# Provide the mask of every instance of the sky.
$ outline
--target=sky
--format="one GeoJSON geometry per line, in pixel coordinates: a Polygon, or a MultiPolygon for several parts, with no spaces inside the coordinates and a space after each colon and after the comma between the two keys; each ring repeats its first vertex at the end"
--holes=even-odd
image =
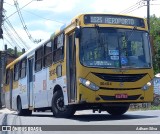
{"type": "MultiPolygon", "coordinates": [[[[3,31],[4,40],[0,40],[0,49],[3,50],[4,48],[4,44],[7,44],[9,49],[9,47],[14,48],[12,47],[17,46],[20,51],[23,47],[27,50],[38,44],[33,43],[28,37],[27,34],[24,29],[19,17],[18,13],[12,14],[17,11],[16,7],[14,5],[14,1],[18,1],[19,7],[20,8],[24,6],[25,6],[21,11],[22,16],[24,21],[24,23],[28,30],[28,34],[34,39],[38,40],[39,39],[45,40],[49,38],[52,33],[53,33],[62,26],[67,23],[70,23],[72,19],[73,18],[77,15],[83,13],[107,13],[120,14],[118,13],[142,17],[146,17],[147,15],[147,9],[146,2],[145,2],[141,0],[43,0],[39,1],[33,0],[4,0],[4,2],[3,6],[5,15],[3,27],[2,25],[3,31]],[[11,25],[14,29],[18,35],[19,37],[17,37],[11,28],[11,25]],[[17,43],[13,42],[10,38],[13,38],[17,43]],[[20,41],[18,38],[20,37],[23,41],[20,41]],[[125,10],[129,8],[132,10],[125,10]],[[9,39],[9,35],[11,36],[9,39]]],[[[160,17],[160,0],[151,0],[150,3],[151,4],[150,9],[150,13],[151,15],[155,14],[158,17],[160,17]]]]}

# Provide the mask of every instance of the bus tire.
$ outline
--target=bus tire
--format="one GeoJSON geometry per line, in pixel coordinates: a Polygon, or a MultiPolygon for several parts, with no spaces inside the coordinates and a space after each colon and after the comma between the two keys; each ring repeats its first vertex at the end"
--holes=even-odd
{"type": "Polygon", "coordinates": [[[25,114],[23,115],[27,116],[31,116],[32,114],[32,110],[27,109],[23,109],[25,110],[25,114]]]}
{"type": "Polygon", "coordinates": [[[129,104],[124,105],[126,106],[119,106],[121,105],[117,106],[110,106],[106,107],[106,111],[111,115],[117,116],[122,115],[127,112],[129,108],[129,104]]]}
{"type": "Polygon", "coordinates": [[[22,108],[21,99],[19,97],[17,100],[17,112],[19,116],[21,116],[25,113],[24,112],[22,108]]]}
{"type": "Polygon", "coordinates": [[[64,103],[64,98],[62,92],[60,90],[56,91],[53,95],[52,102],[52,111],[54,116],[60,118],[66,118],[70,117],[74,115],[75,111],[73,108],[73,106],[65,106],[64,103]]]}
{"type": "Polygon", "coordinates": [[[32,111],[28,109],[22,109],[22,105],[21,100],[22,99],[18,98],[17,103],[17,112],[19,116],[28,116],[32,114],[32,111]]]}

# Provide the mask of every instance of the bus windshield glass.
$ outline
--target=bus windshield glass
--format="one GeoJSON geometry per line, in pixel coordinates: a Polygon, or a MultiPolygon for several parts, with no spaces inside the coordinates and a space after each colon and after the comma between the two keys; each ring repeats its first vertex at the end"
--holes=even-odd
{"type": "Polygon", "coordinates": [[[150,68],[151,66],[151,60],[149,38],[149,34],[145,31],[141,31],[134,29],[123,29],[107,28],[95,27],[93,28],[82,28],[80,40],[80,61],[82,65],[89,67],[113,68],[150,68]]]}

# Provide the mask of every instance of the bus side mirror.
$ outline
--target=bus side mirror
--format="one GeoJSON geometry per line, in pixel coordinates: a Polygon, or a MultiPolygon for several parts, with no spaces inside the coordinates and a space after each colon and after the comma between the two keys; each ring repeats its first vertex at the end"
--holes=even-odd
{"type": "Polygon", "coordinates": [[[76,27],[75,32],[75,38],[80,38],[81,32],[81,28],[80,27],[76,27]]]}

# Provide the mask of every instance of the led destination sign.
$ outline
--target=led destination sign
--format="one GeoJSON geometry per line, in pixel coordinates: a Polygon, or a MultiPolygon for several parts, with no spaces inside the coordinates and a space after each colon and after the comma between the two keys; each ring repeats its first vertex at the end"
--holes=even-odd
{"type": "Polygon", "coordinates": [[[132,26],[143,27],[144,29],[144,20],[140,18],[130,17],[126,16],[110,15],[85,15],[84,18],[84,23],[87,24],[108,24],[121,25],[125,25],[132,26]]]}

